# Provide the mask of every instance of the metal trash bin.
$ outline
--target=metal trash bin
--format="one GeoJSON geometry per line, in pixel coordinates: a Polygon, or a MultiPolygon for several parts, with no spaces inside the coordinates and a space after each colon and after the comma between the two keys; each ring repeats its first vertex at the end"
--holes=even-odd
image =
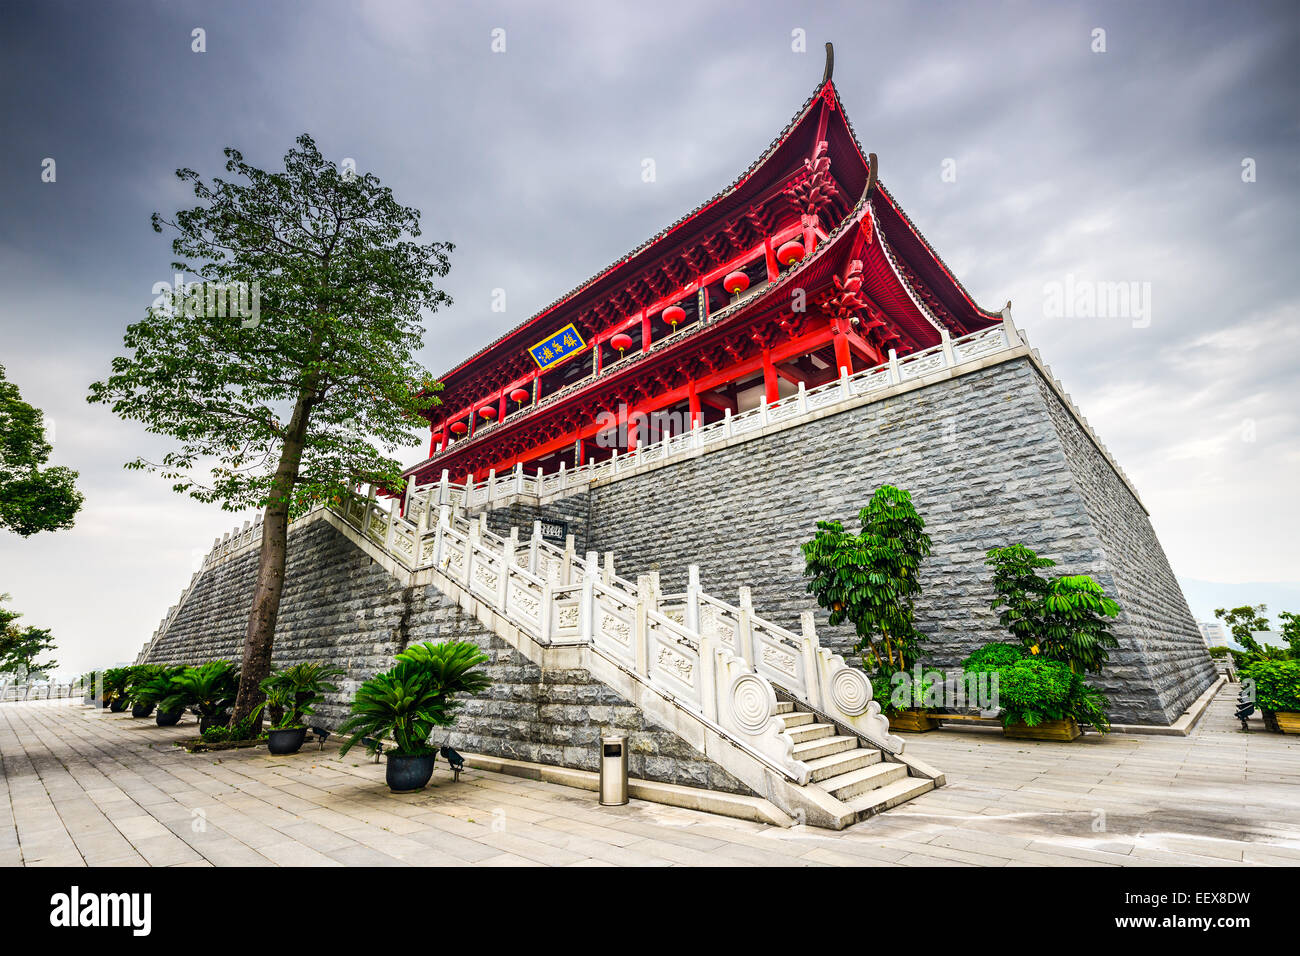
{"type": "Polygon", "coordinates": [[[628,767],[627,738],[623,736],[606,736],[601,738],[601,749],[599,803],[603,806],[619,806],[628,804],[628,767]]]}

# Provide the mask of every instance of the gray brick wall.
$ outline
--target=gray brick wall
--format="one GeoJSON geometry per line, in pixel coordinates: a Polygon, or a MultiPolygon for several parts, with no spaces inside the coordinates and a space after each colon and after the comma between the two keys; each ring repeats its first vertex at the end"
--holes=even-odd
{"type": "MultiPolygon", "coordinates": [[[[1017,360],[676,464],[597,487],[578,497],[589,507],[588,548],[615,552],[616,568],[624,576],[658,569],[667,592],[684,589],[687,564],[700,564],[703,587],[733,602],[737,585],[751,586],[757,612],[797,631],[799,612],[816,606],[806,590],[799,544],[810,537],[818,519],[840,518],[850,527],[876,488],[887,482],[910,490],[935,545],[924,571],[918,618],[931,664],[950,668],[981,643],[1005,638],[991,609],[990,569],[982,563],[987,549],[1020,541],[1058,562],[1057,573],[1093,573],[1125,609],[1115,631],[1122,645],[1111,668],[1097,681],[1112,695],[1114,721],[1168,724],[1210,683],[1214,669],[1146,514],[1027,360],[1017,360]]],[[[854,640],[848,629],[829,629],[818,612],[822,642],[847,652],[854,640]]]]}

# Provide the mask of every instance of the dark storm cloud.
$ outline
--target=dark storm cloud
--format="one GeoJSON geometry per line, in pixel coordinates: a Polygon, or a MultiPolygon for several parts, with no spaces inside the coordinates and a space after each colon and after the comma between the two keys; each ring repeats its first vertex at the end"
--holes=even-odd
{"type": "Polygon", "coordinates": [[[1296,15],[1292,4],[1041,4],[850,3],[791,9],[793,5],[301,3],[249,4],[7,3],[0,55],[3,146],[0,155],[0,360],[29,397],[54,417],[57,461],[81,469],[89,505],[74,532],[0,545],[0,583],[34,622],[56,627],[72,667],[131,657],[188,577],[195,555],[234,520],[172,495],[160,479],[120,470],[123,460],[163,446],[82,399],[119,349],[124,325],[143,314],[153,283],[171,278],[169,243],[148,228],[150,212],[171,212],[191,201],[172,175],[178,165],[219,173],[222,147],[236,144],[255,165],[275,165],[298,132],[310,131],[328,156],[355,159],[424,213],[425,236],[457,243],[448,287],[456,306],[430,319],[424,359],[435,373],[449,368],[717,191],[754,159],[812,91],[821,73],[821,42],[836,41],[836,81],[861,141],[881,157],[882,178],[980,303],[995,309],[1011,298],[1015,315],[1138,486],[1178,571],[1207,581],[1300,579],[1293,544],[1300,522],[1291,487],[1297,464],[1297,165],[1296,15]],[[1150,320],[1045,316],[1046,287],[1073,280],[1149,283],[1150,320]],[[506,289],[508,312],[489,311],[494,288],[506,289]],[[44,158],[57,161],[57,182],[40,182],[44,158]],[[808,53],[791,51],[793,30],[806,30],[808,53]],[[493,29],[505,29],[506,53],[490,52],[493,29]],[[206,53],[191,52],[193,29],[205,30],[206,53]],[[1243,159],[1255,160],[1258,181],[1242,182],[1243,159]],[[643,159],[655,160],[656,182],[641,182],[643,159]],[[1093,30],[1105,30],[1106,52],[1093,52],[1093,30]]]}

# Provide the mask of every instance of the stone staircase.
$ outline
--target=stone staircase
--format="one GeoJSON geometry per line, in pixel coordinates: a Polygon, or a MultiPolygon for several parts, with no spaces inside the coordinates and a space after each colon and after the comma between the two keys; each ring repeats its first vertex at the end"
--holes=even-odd
{"type": "MultiPolygon", "coordinates": [[[[476,621],[547,672],[579,668],[636,706],[650,722],[670,732],[798,823],[840,829],[943,784],[943,774],[903,753],[903,740],[891,734],[864,674],[818,643],[811,611],[803,614],[800,635],[755,614],[747,588],[735,606],[701,590],[697,567],[689,567],[687,592],[673,596],[660,593],[657,574],[641,575],[633,582],[616,575],[611,554],[576,554],[571,535],[563,549],[542,539],[540,521],[525,542],[516,527],[504,538],[487,530],[487,513],[466,514],[469,487],[451,485],[444,476],[384,509],[374,497],[348,496],[336,505],[319,507],[294,524],[325,520],[407,587],[435,587],[476,621]]],[[[256,545],[255,528],[215,546],[200,575],[256,545]]]]}
{"type": "Polygon", "coordinates": [[[840,734],[833,723],[820,722],[816,714],[789,701],[777,703],[777,716],[783,723],[787,734],[795,741],[794,756],[810,768],[810,782],[846,808],[855,823],[935,788],[935,779],[912,777],[906,764],[884,761],[880,750],[869,747],[856,735],[840,734]]]}

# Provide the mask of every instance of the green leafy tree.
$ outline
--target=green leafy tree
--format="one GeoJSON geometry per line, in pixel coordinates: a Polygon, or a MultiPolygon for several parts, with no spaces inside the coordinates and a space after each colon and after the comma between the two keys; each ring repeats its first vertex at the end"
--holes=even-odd
{"type": "Polygon", "coordinates": [[[1038,573],[1039,569],[1055,566],[1055,561],[1042,557],[1022,543],[1005,547],[989,549],[984,563],[993,567],[993,587],[995,595],[991,608],[1000,612],[999,623],[1028,647],[1038,644],[1041,638],[1043,626],[1044,600],[1048,592],[1049,582],[1038,573]]]}
{"type": "Polygon", "coordinates": [[[1271,631],[1266,604],[1261,604],[1253,606],[1242,606],[1231,609],[1219,608],[1214,611],[1215,617],[1221,620],[1228,628],[1236,642],[1247,651],[1244,655],[1234,654],[1239,667],[1255,659],[1265,659],[1277,656],[1275,648],[1272,653],[1255,639],[1252,632],[1271,631]]]}
{"type": "Polygon", "coordinates": [[[1099,674],[1108,660],[1108,651],[1118,647],[1118,640],[1110,633],[1107,619],[1118,616],[1120,608],[1116,602],[1106,596],[1102,587],[1088,575],[1063,575],[1051,581],[1043,602],[1042,650],[1048,658],[1068,663],[1073,671],[1081,669],[1099,674]]]}
{"type": "Polygon", "coordinates": [[[46,440],[43,412],[22,400],[18,387],[6,379],[4,366],[0,366],[0,525],[24,537],[40,532],[71,528],[84,499],[76,489],[77,472],[61,466],[45,467],[53,448],[46,440]]]}
{"type": "Polygon", "coordinates": [[[988,550],[985,563],[994,568],[992,583],[995,595],[990,608],[999,611],[1000,624],[1021,641],[1030,654],[1065,663],[1074,671],[1100,672],[1108,660],[1108,651],[1118,647],[1118,642],[1110,632],[1107,618],[1117,617],[1120,610],[1118,603],[1106,596],[1103,587],[1088,575],[1063,575],[1048,579],[1039,574],[1040,569],[1054,567],[1056,562],[1021,544],[988,550]]]}
{"type": "Polygon", "coordinates": [[[41,656],[57,649],[50,630],[36,627],[18,628],[12,625],[0,635],[0,673],[13,673],[19,680],[43,677],[59,665],[55,659],[40,660],[41,656]]]}
{"type": "Polygon", "coordinates": [[[399,492],[404,486],[396,449],[417,442],[421,415],[436,404],[438,386],[413,357],[423,344],[422,310],[434,311],[451,300],[434,283],[448,273],[451,243],[418,243],[420,212],[400,205],[374,175],[338,170],[305,134],[285,156],[283,171],[269,172],[248,164],[237,149],[226,149],[228,179],[206,181],[190,168],[176,172],[200,201],[169,220],[155,213],[153,228],[174,230],[172,268],[196,275],[210,287],[172,291],[126,330],[127,356],[113,359],[111,376],[90,386],[89,401],[109,404],[114,412],[178,443],[156,463],[139,457],[126,467],[156,471],[171,481],[174,490],[231,510],[264,509],[262,548],[243,649],[240,690],[231,718],[232,728],[252,714],[262,696],[259,684],[270,673],[275,627],[282,595],[289,520],[320,501],[336,500],[358,482],[369,482],[399,492]],[[229,316],[231,289],[246,290],[249,307],[229,316]],[[208,309],[209,290],[226,289],[225,309],[208,309]]]}
{"type": "Polygon", "coordinates": [[[1286,611],[1281,611],[1278,616],[1281,623],[1281,635],[1288,645],[1292,659],[1300,659],[1300,614],[1286,611]]]}
{"type": "Polygon", "coordinates": [[[819,521],[814,538],[802,545],[809,592],[815,595],[819,604],[830,611],[829,624],[852,623],[858,638],[857,647],[869,672],[886,675],[910,668],[919,659],[922,636],[914,627],[914,600],[920,594],[919,573],[921,561],[931,553],[931,539],[924,532],[924,521],[915,510],[909,492],[887,485],[881,487],[859,514],[861,533],[847,532],[840,521],[819,521]]]}

